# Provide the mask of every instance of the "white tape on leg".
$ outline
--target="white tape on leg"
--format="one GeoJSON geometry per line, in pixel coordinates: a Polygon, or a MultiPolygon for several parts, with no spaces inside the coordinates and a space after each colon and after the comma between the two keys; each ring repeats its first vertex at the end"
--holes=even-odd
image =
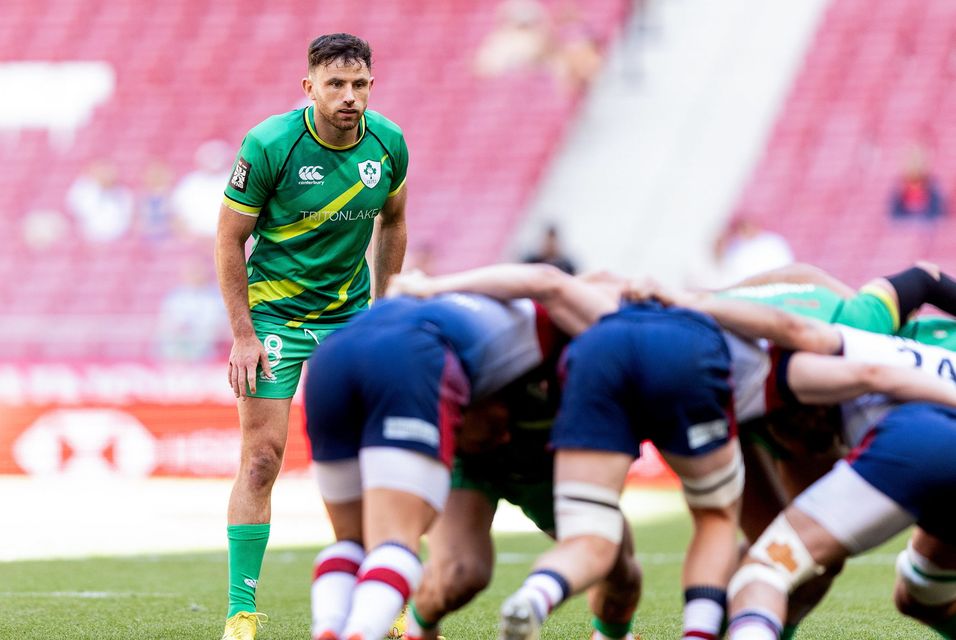
{"type": "Polygon", "coordinates": [[[620,496],[616,491],[599,485],[581,482],[562,482],[554,485],[556,534],[559,541],[583,535],[592,535],[606,539],[619,545],[623,537],[624,519],[618,505],[620,496]]]}
{"type": "Polygon", "coordinates": [[[913,549],[911,544],[898,555],[896,565],[897,575],[911,597],[919,603],[929,606],[939,606],[956,601],[956,570],[948,570],[940,568],[930,560],[913,549]]]}

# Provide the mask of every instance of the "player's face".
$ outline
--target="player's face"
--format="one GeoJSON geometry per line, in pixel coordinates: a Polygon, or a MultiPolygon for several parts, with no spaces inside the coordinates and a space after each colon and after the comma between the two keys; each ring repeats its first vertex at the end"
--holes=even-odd
{"type": "Polygon", "coordinates": [[[366,109],[369,95],[374,80],[364,62],[345,64],[340,60],[333,60],[327,65],[319,65],[310,70],[309,77],[304,80],[303,86],[310,99],[314,102],[317,113],[331,126],[342,131],[354,129],[359,123],[366,109]]]}

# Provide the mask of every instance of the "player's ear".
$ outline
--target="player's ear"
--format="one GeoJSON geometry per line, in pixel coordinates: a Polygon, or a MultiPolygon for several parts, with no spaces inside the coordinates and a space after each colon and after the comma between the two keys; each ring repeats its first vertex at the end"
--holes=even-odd
{"type": "Polygon", "coordinates": [[[307,97],[308,95],[311,99],[312,95],[313,84],[309,76],[305,76],[307,77],[302,78],[302,88],[307,97]]]}
{"type": "Polygon", "coordinates": [[[368,83],[369,89],[370,91],[373,86],[374,82],[375,79],[374,76],[370,76],[368,83]]]}

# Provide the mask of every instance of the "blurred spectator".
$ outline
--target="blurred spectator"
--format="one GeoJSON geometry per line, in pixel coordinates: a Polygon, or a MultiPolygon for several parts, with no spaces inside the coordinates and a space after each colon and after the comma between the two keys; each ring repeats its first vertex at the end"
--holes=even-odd
{"type": "Polygon", "coordinates": [[[477,51],[474,64],[476,74],[485,77],[498,76],[517,71],[544,70],[552,74],[567,91],[576,92],[585,86],[597,75],[602,61],[598,40],[588,27],[575,3],[569,0],[560,7],[553,21],[546,8],[536,0],[507,0],[498,6],[496,28],[487,35],[477,51]]]}
{"type": "Polygon", "coordinates": [[[576,274],[576,266],[564,252],[560,245],[559,233],[558,228],[554,225],[549,225],[546,228],[538,250],[526,256],[523,261],[527,263],[544,263],[552,265],[565,272],[572,275],[576,274]]]}
{"type": "Polygon", "coordinates": [[[204,239],[212,239],[215,235],[219,210],[225,187],[229,179],[233,150],[228,143],[220,140],[211,140],[202,144],[195,153],[195,169],[183,177],[175,187],[172,196],[172,204],[178,228],[189,236],[204,239]]]}
{"type": "Polygon", "coordinates": [[[715,244],[715,259],[716,265],[714,282],[709,285],[717,287],[731,285],[753,275],[792,263],[794,258],[791,248],[783,236],[765,229],[751,219],[743,217],[732,220],[725,230],[718,238],[715,244]]]}
{"type": "Polygon", "coordinates": [[[91,164],[85,172],[76,179],[67,192],[66,199],[70,211],[75,218],[82,236],[88,241],[94,243],[106,243],[114,241],[127,233],[133,219],[134,199],[132,191],[118,182],[116,168],[110,161],[101,160],[91,164]]]}
{"type": "Polygon", "coordinates": [[[69,229],[69,224],[65,217],[59,211],[48,209],[39,209],[27,213],[23,220],[22,227],[22,236],[25,245],[32,250],[41,251],[49,249],[60,243],[67,234],[69,229]]]}
{"type": "Polygon", "coordinates": [[[483,77],[498,76],[513,71],[530,69],[540,66],[546,61],[552,46],[552,38],[546,8],[535,0],[507,0],[498,6],[496,14],[497,26],[488,34],[480,45],[475,57],[474,68],[476,74],[483,77]]]}
{"type": "Polygon", "coordinates": [[[209,266],[195,259],[185,264],[180,275],[181,283],[167,293],[160,307],[157,323],[157,351],[161,359],[184,362],[198,362],[216,357],[231,341],[227,320],[221,297],[209,266]]]}
{"type": "Polygon", "coordinates": [[[914,145],[909,151],[905,164],[903,176],[892,194],[891,207],[891,216],[895,219],[913,219],[930,220],[945,216],[946,205],[936,180],[930,173],[925,151],[919,145],[914,145]]]}
{"type": "Polygon", "coordinates": [[[173,177],[171,169],[164,163],[158,160],[150,163],[145,171],[143,180],[142,191],[139,195],[137,218],[138,235],[147,242],[151,244],[159,243],[167,239],[172,235],[173,227],[171,196],[173,177]]]}
{"type": "Polygon", "coordinates": [[[572,93],[585,88],[597,75],[602,65],[602,59],[598,39],[582,18],[580,11],[574,3],[567,2],[558,13],[557,48],[554,58],[555,74],[564,87],[572,93]]]}

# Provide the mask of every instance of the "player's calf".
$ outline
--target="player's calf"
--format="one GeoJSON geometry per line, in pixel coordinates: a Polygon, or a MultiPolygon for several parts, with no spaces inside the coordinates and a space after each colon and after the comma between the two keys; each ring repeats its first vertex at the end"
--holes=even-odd
{"type": "Polygon", "coordinates": [[[894,595],[894,599],[897,609],[903,614],[923,622],[934,629],[946,638],[956,638],[956,570],[941,568],[928,558],[916,551],[911,543],[907,548],[899,554],[896,565],[897,579],[894,595]]]}
{"type": "Polygon", "coordinates": [[[489,585],[492,574],[492,567],[474,557],[464,556],[443,561],[441,566],[426,568],[424,580],[409,607],[406,633],[408,640],[435,640],[438,636],[438,624],[444,616],[463,607],[489,585]]]}
{"type": "Polygon", "coordinates": [[[625,538],[622,542],[618,557],[608,576],[589,590],[588,596],[589,606],[594,615],[592,622],[593,631],[591,640],[614,640],[629,638],[634,616],[641,594],[642,574],[639,565],[633,555],[633,545],[629,534],[629,530],[625,529],[625,538]]]}

